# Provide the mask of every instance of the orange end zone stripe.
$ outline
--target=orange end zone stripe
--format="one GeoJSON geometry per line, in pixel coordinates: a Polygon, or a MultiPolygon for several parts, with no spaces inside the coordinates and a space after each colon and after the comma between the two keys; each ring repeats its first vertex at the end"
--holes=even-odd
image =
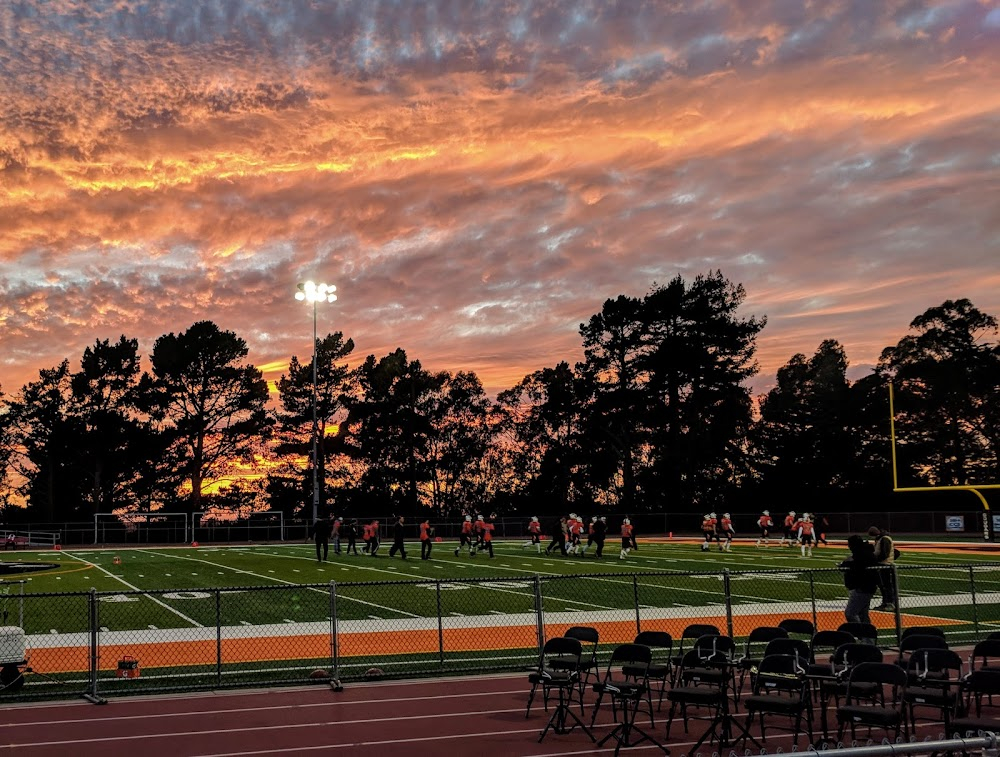
{"type": "MultiPolygon", "coordinates": [[[[329,635],[302,635],[222,640],[222,664],[243,664],[274,660],[333,659],[329,635]]],[[[216,663],[216,641],[178,641],[130,645],[109,645],[101,647],[100,670],[115,670],[119,659],[127,655],[138,658],[142,668],[189,666],[213,667],[216,663]]],[[[437,654],[439,650],[438,630],[390,631],[340,634],[338,654],[343,657],[392,656],[403,654],[437,654]]],[[[443,642],[446,653],[536,648],[537,644],[536,626],[506,626],[443,630],[443,642]]],[[[89,668],[89,650],[85,647],[37,648],[30,653],[31,666],[42,673],[86,672],[89,668]]],[[[777,623],[782,618],[813,619],[808,613],[737,615],[733,618],[735,635],[743,636],[756,627],[777,623]]],[[[599,632],[601,643],[616,644],[631,642],[636,634],[635,620],[594,623],[599,632]]],[[[687,625],[700,622],[713,624],[725,631],[724,619],[717,617],[645,621],[645,626],[668,632],[678,639],[687,625]]],[[[817,613],[818,629],[837,628],[844,618],[841,612],[821,611],[817,613]]],[[[891,613],[872,613],[872,621],[879,629],[895,629],[895,619],[891,613]]],[[[547,624],[546,631],[550,637],[564,634],[573,624],[547,624]]],[[[902,614],[903,625],[927,624],[926,616],[902,614]]],[[[937,625],[962,625],[960,620],[934,618],[937,625]]]]}

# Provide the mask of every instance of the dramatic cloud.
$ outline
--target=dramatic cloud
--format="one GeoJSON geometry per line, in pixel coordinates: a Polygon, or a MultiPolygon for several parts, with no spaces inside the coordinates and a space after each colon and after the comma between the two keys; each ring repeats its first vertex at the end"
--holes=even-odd
{"type": "Polygon", "coordinates": [[[296,283],[309,278],[337,283],[342,299],[320,313],[320,331],[342,330],[356,341],[359,358],[400,347],[432,369],[474,369],[492,391],[508,387],[532,370],[580,357],[579,325],[617,294],[643,295],[653,283],[718,269],[747,290],[746,313],[769,317],[760,341],[760,392],[795,351],[811,354],[826,337],[842,341],[857,377],[906,332],[910,319],[949,298],[968,297],[983,310],[1000,316],[1000,22],[996,3],[977,0],[794,3],[732,2],[346,2],[15,0],[0,5],[0,379],[8,392],[99,338],[136,337],[146,352],[156,337],[208,318],[248,340],[252,360],[276,379],[291,355],[309,356],[312,312],[292,299],[296,283]]]}

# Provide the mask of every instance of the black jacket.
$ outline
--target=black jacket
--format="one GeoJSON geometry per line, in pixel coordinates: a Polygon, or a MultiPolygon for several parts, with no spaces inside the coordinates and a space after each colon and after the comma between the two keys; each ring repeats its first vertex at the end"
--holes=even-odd
{"type": "Polygon", "coordinates": [[[332,532],[332,523],[327,519],[321,519],[316,521],[313,527],[313,534],[317,540],[328,540],[332,532]]]}
{"type": "Polygon", "coordinates": [[[852,555],[838,566],[844,573],[844,582],[846,588],[873,594],[878,587],[878,580],[877,571],[872,567],[878,564],[875,558],[873,546],[859,537],[851,537],[847,542],[852,555]]]}
{"type": "Polygon", "coordinates": [[[405,528],[403,523],[397,521],[394,525],[394,529],[393,533],[394,537],[394,541],[399,542],[403,542],[405,533],[405,528]]]}

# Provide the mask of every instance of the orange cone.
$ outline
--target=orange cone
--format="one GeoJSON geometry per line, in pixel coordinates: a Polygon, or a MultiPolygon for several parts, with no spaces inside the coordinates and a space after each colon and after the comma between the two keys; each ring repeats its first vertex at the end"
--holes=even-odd
{"type": "Polygon", "coordinates": [[[200,544],[196,541],[193,541],[191,544],[192,547],[198,547],[199,545],[200,544]]]}

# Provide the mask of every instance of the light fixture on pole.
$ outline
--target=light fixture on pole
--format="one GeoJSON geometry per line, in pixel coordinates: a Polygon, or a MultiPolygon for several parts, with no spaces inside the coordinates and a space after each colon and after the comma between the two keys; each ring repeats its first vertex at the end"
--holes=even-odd
{"type": "Polygon", "coordinates": [[[318,520],[319,510],[318,448],[318,429],[317,406],[318,402],[317,355],[317,302],[331,302],[337,301],[336,286],[322,283],[317,284],[312,281],[297,284],[298,290],[295,295],[296,300],[310,302],[313,307],[313,342],[312,371],[313,375],[312,388],[312,452],[313,524],[318,520]]]}

